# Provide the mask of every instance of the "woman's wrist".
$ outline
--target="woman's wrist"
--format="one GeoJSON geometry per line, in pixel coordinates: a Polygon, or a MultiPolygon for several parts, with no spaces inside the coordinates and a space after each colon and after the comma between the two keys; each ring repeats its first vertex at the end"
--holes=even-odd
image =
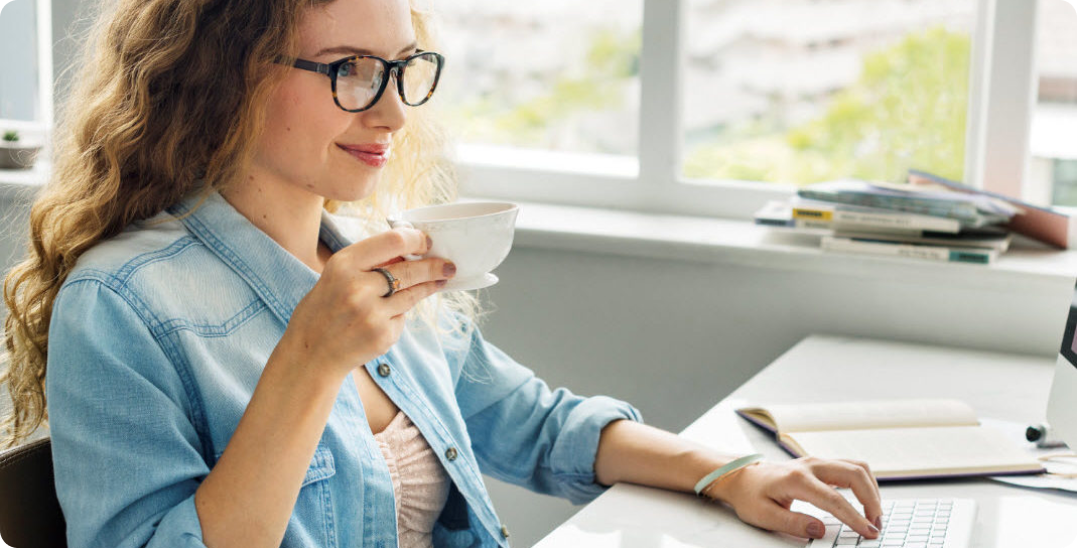
{"type": "Polygon", "coordinates": [[[695,493],[699,496],[707,496],[705,493],[710,487],[738,471],[759,461],[763,458],[762,454],[755,453],[739,457],[731,460],[710,472],[697,482],[694,488],[695,493]]]}

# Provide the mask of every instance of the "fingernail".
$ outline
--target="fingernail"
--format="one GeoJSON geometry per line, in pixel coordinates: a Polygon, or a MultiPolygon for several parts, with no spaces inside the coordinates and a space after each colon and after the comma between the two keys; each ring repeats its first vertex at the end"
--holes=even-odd
{"type": "Polygon", "coordinates": [[[430,236],[428,235],[427,234],[426,239],[427,249],[429,250],[432,246],[432,240],[430,236]]]}
{"type": "Polygon", "coordinates": [[[448,280],[442,279],[443,280],[438,280],[434,283],[436,283],[436,287],[440,287],[438,288],[445,286],[448,280]]]}
{"type": "Polygon", "coordinates": [[[818,522],[810,522],[807,528],[807,532],[810,538],[820,538],[824,536],[825,532],[825,528],[822,523],[818,522]]]}
{"type": "Polygon", "coordinates": [[[881,516],[877,516],[874,521],[874,523],[875,527],[881,530],[882,526],[883,528],[882,520],[881,516]]]}
{"type": "Polygon", "coordinates": [[[869,530],[876,535],[878,535],[880,531],[879,530],[879,526],[873,525],[869,525],[869,530]]]}
{"type": "Polygon", "coordinates": [[[443,267],[443,272],[444,276],[449,277],[453,276],[455,274],[456,270],[455,264],[451,262],[446,262],[443,267]]]}

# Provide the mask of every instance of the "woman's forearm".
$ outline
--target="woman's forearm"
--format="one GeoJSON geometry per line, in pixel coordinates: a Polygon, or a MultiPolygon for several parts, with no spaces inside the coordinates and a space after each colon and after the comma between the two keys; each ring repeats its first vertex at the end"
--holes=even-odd
{"type": "Polygon", "coordinates": [[[203,534],[203,542],[208,548],[237,546],[254,547],[278,547],[282,541],[302,483],[343,381],[323,371],[316,372],[289,362],[303,355],[278,346],[268,361],[248,406],[219,461],[196,491],[195,503],[203,534]]]}
{"type": "Polygon", "coordinates": [[[692,492],[695,485],[704,476],[735,458],[733,455],[725,455],[666,431],[630,420],[618,420],[608,424],[601,433],[595,464],[596,481],[604,485],[626,482],[677,491],[692,492]]]}

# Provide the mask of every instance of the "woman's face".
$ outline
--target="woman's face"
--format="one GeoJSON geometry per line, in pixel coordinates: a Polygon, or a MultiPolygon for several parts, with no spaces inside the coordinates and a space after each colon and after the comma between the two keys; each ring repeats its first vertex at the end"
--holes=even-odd
{"type": "MultiPolygon", "coordinates": [[[[329,78],[325,75],[289,67],[281,85],[269,100],[265,131],[256,148],[253,173],[277,183],[288,184],[329,199],[345,201],[359,200],[369,195],[377,183],[384,163],[368,155],[351,153],[346,150],[367,145],[389,145],[394,134],[404,126],[406,109],[397,92],[394,78],[374,107],[353,114],[340,109],[334,102],[329,78]]],[[[389,60],[404,58],[415,52],[415,36],[411,21],[408,0],[336,0],[330,4],[309,8],[301,20],[299,30],[300,58],[328,64],[351,54],[373,54],[389,60]]]]}

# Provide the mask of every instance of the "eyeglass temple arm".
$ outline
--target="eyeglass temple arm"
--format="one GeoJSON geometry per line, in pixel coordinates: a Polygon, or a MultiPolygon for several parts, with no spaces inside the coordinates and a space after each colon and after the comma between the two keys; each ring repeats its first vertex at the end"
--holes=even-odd
{"type": "Polygon", "coordinates": [[[330,75],[331,71],[331,65],[300,59],[285,57],[278,57],[276,60],[277,63],[291,66],[301,69],[327,75],[330,75]]]}

